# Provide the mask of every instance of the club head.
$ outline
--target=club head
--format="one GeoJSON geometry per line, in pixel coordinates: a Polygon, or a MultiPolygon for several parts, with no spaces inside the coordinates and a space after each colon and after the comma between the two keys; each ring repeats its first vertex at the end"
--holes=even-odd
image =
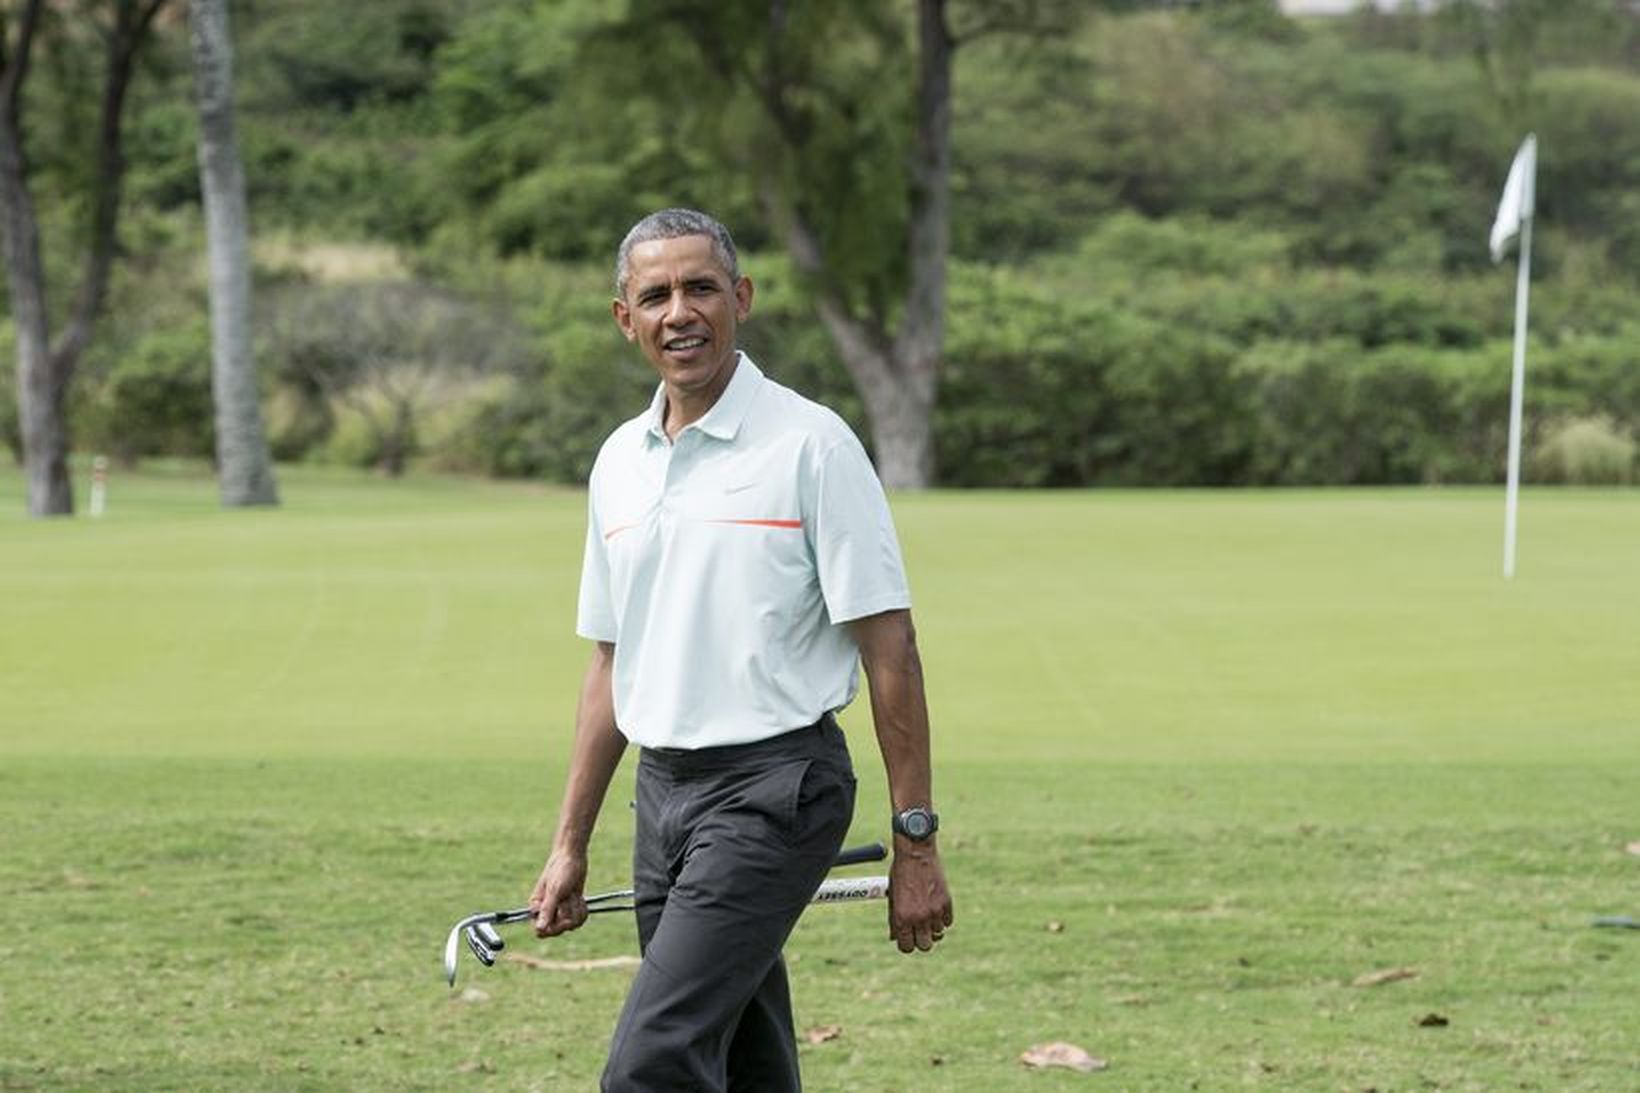
{"type": "Polygon", "coordinates": [[[496,929],[489,922],[481,922],[474,925],[471,930],[492,954],[500,952],[505,948],[506,942],[496,929]]]}
{"type": "Polygon", "coordinates": [[[448,936],[445,944],[443,958],[444,970],[448,985],[453,988],[455,984],[457,972],[459,938],[463,932],[465,921],[454,926],[448,936]]]}
{"type": "Polygon", "coordinates": [[[481,937],[477,930],[476,926],[469,926],[463,933],[467,946],[480,963],[487,967],[493,966],[496,960],[495,954],[481,937]]]}

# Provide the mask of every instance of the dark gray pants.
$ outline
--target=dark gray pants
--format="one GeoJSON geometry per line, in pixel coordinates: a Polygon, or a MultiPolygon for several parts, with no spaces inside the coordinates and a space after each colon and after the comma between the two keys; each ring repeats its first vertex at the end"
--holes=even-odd
{"type": "Polygon", "coordinates": [[[608,1093],[651,1091],[794,1091],[800,1088],[790,997],[781,948],[842,844],[852,816],[855,782],[844,736],[829,715],[818,724],[751,745],[676,752],[645,749],[638,765],[634,880],[642,961],[616,1028],[601,1087],[608,1093]]]}

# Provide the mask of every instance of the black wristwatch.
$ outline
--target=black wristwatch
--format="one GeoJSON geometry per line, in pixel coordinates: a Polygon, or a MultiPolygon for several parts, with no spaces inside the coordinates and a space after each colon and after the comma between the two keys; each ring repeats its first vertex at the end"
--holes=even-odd
{"type": "Polygon", "coordinates": [[[923,842],[932,837],[939,828],[939,820],[938,815],[923,807],[918,806],[902,810],[892,816],[892,829],[895,834],[904,836],[916,842],[923,842]]]}

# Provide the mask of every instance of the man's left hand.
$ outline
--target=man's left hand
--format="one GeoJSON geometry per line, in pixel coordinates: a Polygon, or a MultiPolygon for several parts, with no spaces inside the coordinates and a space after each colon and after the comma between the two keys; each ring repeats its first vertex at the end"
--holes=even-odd
{"type": "Polygon", "coordinates": [[[930,950],[953,922],[952,903],[936,848],[929,844],[908,844],[906,839],[897,840],[889,879],[889,933],[902,953],[930,950]]]}

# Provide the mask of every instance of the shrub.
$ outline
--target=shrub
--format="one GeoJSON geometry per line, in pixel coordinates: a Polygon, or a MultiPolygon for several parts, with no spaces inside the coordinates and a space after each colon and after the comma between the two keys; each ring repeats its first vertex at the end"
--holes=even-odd
{"type": "Polygon", "coordinates": [[[1530,468],[1535,480],[1548,483],[1583,485],[1616,485],[1633,482],[1637,447],[1633,437],[1619,430],[1609,418],[1597,416],[1563,419],[1548,426],[1532,454],[1530,468]]]}
{"type": "Polygon", "coordinates": [[[80,443],[107,452],[122,463],[131,464],[141,457],[160,455],[210,457],[214,450],[214,433],[209,330],[202,317],[183,326],[154,329],[138,337],[125,352],[118,355],[101,381],[87,392],[76,436],[80,443]]]}

